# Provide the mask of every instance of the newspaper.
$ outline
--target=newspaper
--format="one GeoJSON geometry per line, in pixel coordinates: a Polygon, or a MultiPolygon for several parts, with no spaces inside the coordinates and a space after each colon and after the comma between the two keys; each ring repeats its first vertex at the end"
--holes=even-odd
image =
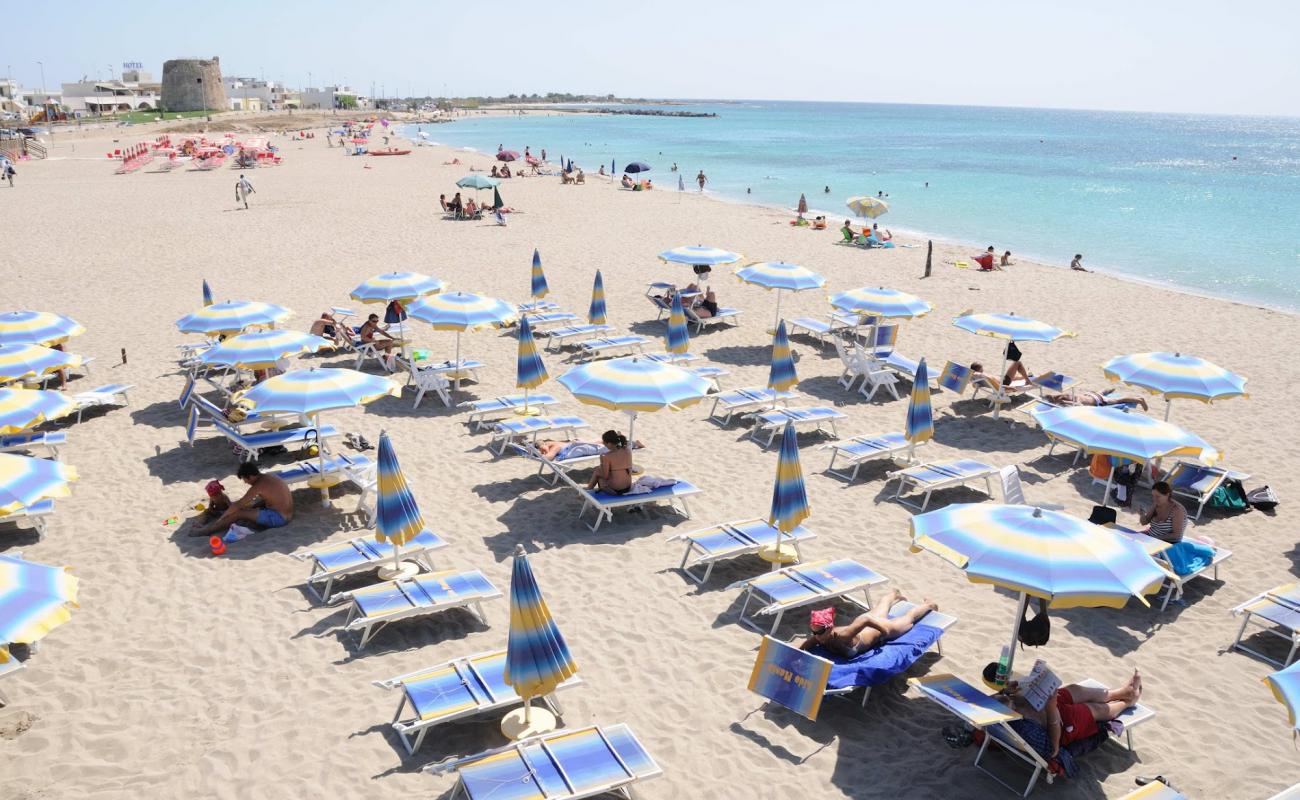
{"type": "Polygon", "coordinates": [[[1041,711],[1062,685],[1062,681],[1047,666],[1045,660],[1037,659],[1027,678],[1020,682],[1020,692],[1023,698],[1037,711],[1041,711]]]}

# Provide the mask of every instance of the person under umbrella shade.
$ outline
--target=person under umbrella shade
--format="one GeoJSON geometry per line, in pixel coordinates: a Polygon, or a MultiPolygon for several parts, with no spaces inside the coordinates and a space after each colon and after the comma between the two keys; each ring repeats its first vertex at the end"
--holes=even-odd
{"type": "Polygon", "coordinates": [[[517,545],[513,561],[509,600],[510,604],[510,624],[507,642],[506,663],[503,678],[525,702],[523,708],[510,712],[502,722],[502,731],[511,741],[555,730],[556,719],[548,710],[531,706],[534,698],[543,697],[577,674],[578,668],[565,640],[554,620],[532,570],[523,546],[517,545]]]}
{"type": "Polygon", "coordinates": [[[1026,505],[957,504],[915,516],[911,519],[912,552],[929,551],[963,570],[970,582],[992,584],[1020,595],[1012,629],[1008,674],[1014,661],[1021,619],[1031,596],[1048,601],[1053,608],[1090,607],[1122,608],[1132,597],[1149,606],[1145,596],[1157,592],[1168,575],[1141,544],[1083,519],[1026,505]]]}
{"type": "Polygon", "coordinates": [[[908,453],[909,462],[913,457],[916,445],[933,438],[934,424],[927,366],[924,358],[918,364],[908,404],[904,435],[909,444],[908,453]]]}
{"type": "Polygon", "coordinates": [[[400,548],[426,529],[419,507],[412,494],[399,464],[390,438],[386,431],[382,431],[379,438],[376,460],[377,464],[377,482],[375,516],[375,537],[378,542],[392,544],[394,553],[393,567],[381,569],[378,575],[383,580],[393,580],[413,576],[419,569],[418,565],[401,561],[400,548]]]}
{"type": "Polygon", "coordinates": [[[1165,420],[1170,419],[1173,399],[1192,399],[1207,403],[1235,397],[1249,397],[1244,388],[1247,379],[1204,359],[1179,353],[1151,352],[1115,357],[1101,367],[1108,379],[1144,389],[1153,394],[1163,395],[1167,402],[1165,420]]]}
{"type": "Polygon", "coordinates": [[[205,278],[202,282],[202,302],[204,307],[212,305],[214,301],[212,292],[208,283],[205,278]]]}
{"type": "Polygon", "coordinates": [[[797,557],[796,551],[782,543],[783,536],[793,531],[811,514],[802,473],[796,431],[792,422],[787,421],[783,431],[768,523],[778,530],[776,544],[759,552],[759,556],[772,563],[774,571],[781,565],[793,562],[797,557]]]}
{"type": "MultiPolygon", "coordinates": [[[[500,327],[516,320],[516,310],[509,304],[498,299],[466,292],[456,292],[427,296],[416,301],[407,308],[411,317],[428,323],[436,330],[448,330],[456,332],[455,363],[459,367],[462,363],[460,356],[460,336],[463,332],[492,327],[500,327]]],[[[461,376],[457,371],[454,381],[454,388],[458,390],[461,376]]]]}
{"type": "Polygon", "coordinates": [[[194,333],[212,337],[236,334],[254,326],[272,327],[293,315],[289,309],[277,305],[252,301],[226,301],[204,307],[178,320],[176,324],[181,333],[194,333]]]}
{"type": "Polygon", "coordinates": [[[604,286],[601,272],[597,270],[594,280],[588,314],[588,322],[593,325],[603,325],[607,323],[607,317],[604,286]]]}
{"type": "MultiPolygon", "coordinates": [[[[66,567],[56,567],[9,555],[0,555],[0,643],[32,644],[40,640],[56,627],[70,620],[72,609],[77,607],[78,579],[70,573],[66,567]]],[[[0,663],[6,663],[10,657],[7,648],[0,647],[0,663]]]]}
{"type": "Polygon", "coordinates": [[[0,435],[10,435],[19,433],[46,421],[56,420],[75,412],[78,406],[71,398],[61,392],[12,388],[0,388],[0,435]]]}
{"type": "Polygon", "coordinates": [[[21,310],[0,314],[0,344],[36,344],[48,347],[65,342],[67,339],[83,334],[86,329],[75,321],[67,317],[49,312],[21,310]]]}
{"type": "Polygon", "coordinates": [[[520,319],[518,338],[516,378],[516,387],[524,389],[524,403],[519,412],[525,414],[535,413],[528,407],[528,395],[530,390],[536,388],[550,378],[537,346],[527,316],[520,319]]]}
{"type": "MultiPolygon", "coordinates": [[[[977,313],[967,310],[953,320],[954,326],[972,333],[1004,340],[1002,367],[998,374],[1000,378],[1005,375],[1010,346],[1013,341],[1051,342],[1063,337],[1072,337],[1076,335],[1037,320],[1018,316],[1013,313],[977,313]]],[[[994,404],[993,419],[999,418],[1001,404],[994,404]]]]}
{"type": "Polygon", "coordinates": [[[855,196],[849,198],[846,202],[847,207],[857,216],[875,219],[888,212],[890,206],[884,200],[869,196],[855,196]]]}
{"type": "Polygon", "coordinates": [[[736,275],[741,281],[762,287],[768,290],[776,290],[777,296],[774,329],[781,320],[780,308],[783,291],[799,291],[822,287],[825,283],[825,277],[800,265],[786,262],[755,262],[737,271],[736,275]]]}

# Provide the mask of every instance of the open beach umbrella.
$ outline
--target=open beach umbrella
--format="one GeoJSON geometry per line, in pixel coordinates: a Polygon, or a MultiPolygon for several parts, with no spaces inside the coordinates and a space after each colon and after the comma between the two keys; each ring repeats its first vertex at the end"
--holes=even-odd
{"type": "MultiPolygon", "coordinates": [[[[511,305],[498,299],[465,292],[454,292],[426,296],[415,301],[407,308],[409,316],[427,323],[436,330],[453,330],[456,336],[455,353],[455,364],[460,367],[460,336],[463,332],[505,325],[515,320],[517,312],[511,305]]],[[[459,389],[460,374],[456,374],[453,387],[459,389]]]]}
{"type": "Polygon", "coordinates": [[[202,302],[204,307],[212,305],[214,301],[211,289],[205,278],[202,282],[202,302]]]}
{"type": "MultiPolygon", "coordinates": [[[[321,412],[364,405],[385,396],[401,396],[401,385],[387,378],[349,369],[315,368],[294,370],[271,377],[232,397],[232,402],[248,410],[263,413],[294,413],[313,420],[318,425],[321,412]]],[[[318,444],[320,476],[308,484],[322,491],[322,505],[328,505],[328,489],[332,482],[324,472],[329,440],[321,439],[318,444]]]]}
{"type": "Polygon", "coordinates": [[[456,183],[457,187],[464,188],[472,188],[477,190],[484,189],[495,188],[499,185],[497,180],[478,173],[474,173],[459,179],[456,183]]]}
{"type": "Polygon", "coordinates": [[[928,551],[964,570],[970,582],[991,584],[1019,594],[1019,603],[1012,628],[1010,659],[1014,658],[1021,619],[1030,596],[1047,600],[1053,608],[1104,607],[1122,608],[1132,596],[1149,606],[1144,596],[1158,591],[1167,575],[1141,544],[1077,517],[1029,506],[981,503],[952,505],[915,516],[911,519],[912,552],[928,551]]]}
{"type": "Polygon", "coordinates": [[[743,281],[769,290],[777,290],[776,312],[774,326],[781,321],[780,308],[783,291],[799,291],[822,287],[825,283],[825,277],[800,265],[786,262],[755,262],[737,271],[736,276],[743,281]]]}
{"type": "Polygon", "coordinates": [[[292,313],[289,309],[277,305],[253,301],[226,301],[204,307],[177,320],[176,324],[181,333],[194,333],[210,336],[227,335],[241,332],[250,327],[259,326],[273,327],[277,323],[287,319],[292,313]]]}
{"type": "Polygon", "coordinates": [[[796,556],[793,550],[783,551],[782,537],[795,530],[811,513],[802,474],[796,431],[792,422],[787,421],[783,431],[768,523],[777,528],[778,533],[775,546],[759,554],[771,562],[774,570],[780,565],[794,560],[796,556]]]}
{"type": "Polygon", "coordinates": [[[832,307],[842,311],[873,317],[871,342],[876,342],[876,334],[880,319],[915,319],[923,316],[932,310],[932,304],[908,293],[883,287],[863,287],[838,293],[829,298],[832,307]]]}
{"type": "Polygon", "coordinates": [[[332,344],[325,339],[305,332],[283,329],[251,332],[237,335],[215,345],[196,357],[199,363],[207,365],[228,366],[246,370],[271,369],[281,360],[290,356],[317,351],[332,344]]]}
{"type": "Polygon", "coordinates": [[[643,162],[631,162],[626,165],[623,171],[629,174],[637,174],[651,171],[651,166],[643,162]]]}
{"type": "Polygon", "coordinates": [[[781,320],[773,334],[773,338],[769,376],[767,386],[775,392],[781,392],[789,390],[798,383],[798,379],[785,325],[781,320]]]}
{"type": "Polygon", "coordinates": [[[30,506],[45,499],[67,497],[71,492],[68,484],[78,478],[76,468],[57,461],[0,452],[0,515],[8,514],[18,509],[30,506]]]}
{"type": "Polygon", "coordinates": [[[1126,355],[1111,359],[1101,367],[1108,379],[1144,389],[1150,393],[1162,395],[1167,400],[1165,420],[1169,420],[1173,399],[1192,399],[1207,403],[1234,397],[1248,397],[1245,388],[1246,379],[1211,362],[1197,357],[1167,352],[1153,352],[1126,355]]]}
{"type": "MultiPolygon", "coordinates": [[[[1004,340],[1002,367],[998,373],[998,379],[1005,375],[1009,346],[1012,341],[1052,342],[1059,338],[1076,336],[1074,334],[1036,320],[1018,316],[1013,313],[977,313],[967,310],[954,319],[953,325],[961,329],[979,335],[987,336],[1004,340]]],[[[1000,413],[1000,404],[995,404],[993,416],[996,420],[1000,413]]]]}
{"type": "MultiPolygon", "coordinates": [[[[69,573],[68,568],[51,566],[8,555],[0,555],[0,643],[15,643],[32,644],[71,618],[71,609],[77,607],[78,579],[69,573]]],[[[0,664],[8,659],[7,651],[0,647],[0,664]]]]}
{"type": "Polygon", "coordinates": [[[375,517],[375,537],[378,542],[392,544],[394,553],[393,567],[389,570],[380,570],[379,577],[383,580],[392,580],[418,572],[418,565],[403,565],[400,556],[400,547],[425,531],[425,524],[418,506],[410,490],[398,461],[390,438],[386,431],[382,431],[379,438],[376,460],[377,478],[375,517]]]}
{"type": "Polygon", "coordinates": [[[516,160],[519,158],[519,154],[515,151],[501,150],[496,155],[496,159],[503,162],[511,162],[516,160]]]}
{"type": "Polygon", "coordinates": [[[663,251],[658,256],[660,260],[666,263],[673,263],[694,266],[716,266],[730,264],[739,261],[744,257],[740,254],[715,247],[700,245],[693,246],[682,246],[663,251]]]}
{"type": "Polygon", "coordinates": [[[0,382],[23,379],[29,377],[38,377],[54,372],[78,366],[83,362],[80,356],[53,349],[36,344],[0,344],[0,382]]]}
{"type": "Polygon", "coordinates": [[[603,325],[607,323],[607,317],[604,286],[601,271],[597,270],[594,279],[591,298],[588,313],[588,323],[595,325],[603,325]]]}
{"type": "Polygon", "coordinates": [[[549,694],[565,681],[577,674],[578,668],[540,590],[522,545],[517,545],[513,562],[509,596],[510,616],[505,668],[503,678],[524,701],[523,709],[509,713],[502,723],[502,731],[513,740],[542,733],[555,728],[555,717],[544,709],[532,710],[531,700],[549,694]]]}
{"type": "MultiPolygon", "coordinates": [[[[1037,412],[1034,416],[1040,427],[1050,439],[1078,447],[1090,454],[1099,454],[1146,463],[1162,457],[1181,456],[1193,458],[1212,466],[1220,457],[1219,451],[1199,437],[1170,422],[1158,420],[1139,413],[1130,413],[1117,408],[1090,406],[1069,406],[1037,412]]],[[[1105,489],[1104,505],[1108,503],[1115,468],[1113,464],[1105,489]]]]}
{"type": "Polygon", "coordinates": [[[389,272],[369,278],[353,289],[350,294],[351,299],[368,304],[388,303],[395,300],[405,305],[420,297],[442,291],[445,285],[443,281],[423,274],[412,272],[389,272]]]}
{"type": "Polygon", "coordinates": [[[1289,722],[1293,729],[1293,738],[1300,734],[1300,716],[1297,712],[1300,708],[1300,661],[1286,668],[1268,675],[1264,680],[1273,693],[1278,702],[1283,704],[1287,709],[1289,722]]]}
{"type": "Polygon", "coordinates": [[[909,459],[913,456],[916,445],[933,437],[934,425],[927,366],[923,357],[918,365],[907,409],[904,437],[909,443],[909,459]]]}
{"type": "Polygon", "coordinates": [[[527,400],[529,391],[550,378],[536,344],[528,318],[523,316],[520,321],[518,336],[516,382],[516,387],[524,389],[524,408],[528,408],[527,400]]]}
{"type": "Polygon", "coordinates": [[[86,330],[79,323],[67,317],[49,312],[21,310],[0,314],[0,344],[32,343],[47,346],[61,343],[72,337],[83,334],[86,330]]]}
{"type": "Polygon", "coordinates": [[[667,341],[667,352],[674,355],[683,355],[687,353],[689,348],[689,331],[687,322],[679,293],[673,292],[671,312],[668,321],[666,337],[667,341]]]}
{"type": "Polygon", "coordinates": [[[71,398],[61,392],[10,388],[0,388],[0,435],[8,435],[18,433],[46,421],[58,419],[77,411],[77,404],[71,398]]]}
{"type": "Polygon", "coordinates": [[[707,396],[710,385],[709,381],[691,372],[671,364],[632,356],[582,364],[571,369],[558,379],[580,402],[626,413],[630,416],[629,441],[634,442],[634,426],[637,413],[658,411],[665,408],[676,410],[695,404],[707,396]]]}
{"type": "Polygon", "coordinates": [[[889,209],[888,203],[881,199],[869,196],[856,196],[848,198],[846,202],[847,207],[857,216],[875,219],[887,213],[889,209]]]}

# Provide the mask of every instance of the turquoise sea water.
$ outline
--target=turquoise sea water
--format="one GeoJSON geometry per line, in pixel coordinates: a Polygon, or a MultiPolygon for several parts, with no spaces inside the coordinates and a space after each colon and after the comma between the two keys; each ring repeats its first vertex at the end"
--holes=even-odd
{"type": "Polygon", "coordinates": [[[571,158],[589,172],[635,160],[651,164],[649,176],[664,189],[676,189],[675,160],[690,191],[698,169],[707,172],[709,190],[727,198],[792,207],[804,192],[811,206],[843,219],[845,197],[886,191],[892,211],[877,221],[884,227],[970,243],[1064,266],[1078,252],[1088,267],[1172,285],[1200,293],[1296,311],[1300,310],[1300,119],[969,107],[747,101],[673,106],[673,110],[716,111],[718,118],[696,119],[601,115],[471,116],[424,128],[436,142],[494,153],[498,144],[517,151],[547,149],[550,159],[571,158]]]}

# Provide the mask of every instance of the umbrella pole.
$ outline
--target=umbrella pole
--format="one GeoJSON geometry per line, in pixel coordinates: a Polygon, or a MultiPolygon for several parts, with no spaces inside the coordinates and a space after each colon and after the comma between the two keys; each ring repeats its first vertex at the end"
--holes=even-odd
{"type": "Polygon", "coordinates": [[[313,419],[317,433],[317,444],[319,460],[319,468],[321,484],[321,505],[324,508],[329,506],[329,492],[326,480],[325,462],[326,450],[325,440],[319,436],[320,424],[318,412],[313,419]]]}
{"type": "Polygon", "coordinates": [[[773,336],[776,330],[779,326],[781,318],[780,307],[781,309],[782,291],[779,287],[776,291],[777,291],[776,311],[773,329],[772,330],[773,336]]]}
{"type": "Polygon", "coordinates": [[[1102,506],[1106,507],[1110,498],[1110,492],[1112,485],[1115,469],[1113,462],[1111,468],[1108,474],[1107,481],[1105,486],[1102,506]]]}
{"type": "Polygon", "coordinates": [[[531,697],[526,697],[524,704],[524,717],[525,725],[531,724],[531,697]]]}
{"type": "MultiPolygon", "coordinates": [[[[634,435],[635,423],[637,416],[637,411],[628,412],[629,418],[629,440],[628,444],[629,452],[629,463],[632,464],[635,447],[635,440],[634,435]]],[[[631,470],[629,467],[629,479],[631,476],[631,470]]]]}
{"type": "Polygon", "coordinates": [[[1166,411],[1164,419],[1167,423],[1170,420],[1172,408],[1172,400],[1167,398],[1166,398],[1166,411]]]}
{"type": "MultiPolygon", "coordinates": [[[[1006,375],[1007,363],[1010,340],[1008,340],[1004,347],[1001,369],[998,378],[1000,388],[996,394],[999,394],[1006,390],[1004,379],[1006,375]]],[[[994,421],[999,418],[1001,403],[995,401],[998,399],[995,397],[993,416],[994,421]]]]}
{"type": "Polygon", "coordinates": [[[455,345],[454,380],[453,390],[459,391],[460,383],[460,331],[455,332],[455,345]]]}
{"type": "Polygon", "coordinates": [[[1028,595],[1021,591],[1010,642],[1010,647],[1008,657],[1008,669],[1007,673],[1009,681],[1012,674],[1021,620],[1025,613],[1028,601],[1028,595]]]}

